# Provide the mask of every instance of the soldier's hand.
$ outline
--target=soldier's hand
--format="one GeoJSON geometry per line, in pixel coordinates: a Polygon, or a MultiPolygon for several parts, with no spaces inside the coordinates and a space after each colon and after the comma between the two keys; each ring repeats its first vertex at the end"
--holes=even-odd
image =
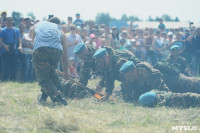
{"type": "Polygon", "coordinates": [[[111,93],[106,92],[105,94],[106,95],[102,97],[101,100],[104,101],[108,100],[111,94],[111,93]]]}
{"type": "Polygon", "coordinates": [[[65,73],[64,71],[64,75],[63,75],[65,79],[69,79],[70,76],[69,76],[68,72],[65,73]]]}
{"type": "Polygon", "coordinates": [[[97,92],[101,92],[101,91],[103,87],[99,84],[101,83],[99,83],[96,88],[95,91],[97,92]]]}

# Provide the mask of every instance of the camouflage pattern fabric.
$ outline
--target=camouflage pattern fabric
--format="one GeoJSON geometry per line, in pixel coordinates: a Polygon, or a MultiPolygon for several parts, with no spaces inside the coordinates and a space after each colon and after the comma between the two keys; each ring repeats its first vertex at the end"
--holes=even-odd
{"type": "Polygon", "coordinates": [[[47,47],[41,47],[34,51],[33,56],[33,61],[36,77],[38,81],[40,86],[41,86],[41,91],[45,93],[46,95],[50,96],[51,99],[55,99],[56,97],[57,96],[62,93],[61,92],[60,89],[55,86],[55,84],[60,84],[55,82],[59,80],[55,80],[58,79],[57,75],[55,71],[56,68],[58,63],[59,62],[62,55],[62,51],[58,49],[47,47]]]}
{"type": "Polygon", "coordinates": [[[140,95],[144,93],[148,92],[153,89],[161,90],[165,91],[169,91],[168,87],[167,87],[162,78],[161,74],[159,70],[153,68],[149,63],[145,62],[140,62],[142,63],[138,63],[136,66],[138,76],[136,77],[138,78],[136,81],[132,82],[123,81],[121,85],[122,91],[122,93],[124,101],[128,102],[132,102],[137,101],[140,95]]]}
{"type": "Polygon", "coordinates": [[[200,107],[200,95],[195,93],[176,93],[161,91],[155,90],[151,90],[157,94],[157,100],[155,105],[160,106],[178,107],[186,108],[193,107],[200,107]]]}
{"type": "Polygon", "coordinates": [[[89,52],[90,50],[91,56],[88,56],[88,59],[83,61],[83,62],[80,73],[80,78],[79,82],[86,86],[87,86],[88,82],[88,81],[90,78],[90,73],[93,72],[97,72],[97,71],[94,58],[93,57],[94,52],[95,54],[95,50],[91,45],[87,45],[89,52]]]}
{"type": "Polygon", "coordinates": [[[170,64],[165,62],[160,62],[154,67],[158,69],[159,69],[163,76],[163,78],[167,86],[169,87],[170,91],[180,93],[184,93],[189,92],[196,93],[200,94],[200,79],[198,78],[192,77],[188,77],[181,73],[180,72],[177,68],[170,64]]]}
{"type": "Polygon", "coordinates": [[[176,69],[180,70],[180,72],[186,75],[190,75],[184,70],[190,66],[188,65],[186,60],[185,59],[185,58],[179,56],[175,56],[172,54],[171,54],[167,57],[166,62],[173,65],[176,69]]]}
{"type": "Polygon", "coordinates": [[[74,99],[74,98],[78,99],[88,97],[92,95],[86,90],[78,85],[72,81],[63,79],[62,77],[58,75],[59,78],[58,79],[60,84],[55,85],[58,86],[64,97],[74,99]]]}
{"type": "Polygon", "coordinates": [[[97,65],[97,69],[100,73],[102,76],[102,81],[105,81],[100,83],[102,87],[106,87],[106,92],[111,94],[114,88],[114,81],[116,80],[121,81],[123,80],[123,76],[122,75],[119,71],[119,70],[124,63],[128,60],[132,61],[136,64],[140,62],[140,61],[135,55],[130,52],[126,50],[115,50],[109,47],[105,47],[109,56],[109,57],[111,61],[112,67],[110,68],[105,68],[103,69],[97,65]]]}

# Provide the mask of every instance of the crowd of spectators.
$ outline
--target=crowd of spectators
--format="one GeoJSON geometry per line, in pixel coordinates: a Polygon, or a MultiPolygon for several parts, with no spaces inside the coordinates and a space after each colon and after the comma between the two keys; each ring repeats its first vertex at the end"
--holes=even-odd
{"type": "MultiPolygon", "coordinates": [[[[81,65],[81,60],[72,53],[77,44],[81,43],[85,43],[87,45],[91,45],[97,50],[102,47],[107,46],[111,47],[114,49],[124,50],[125,49],[130,51],[136,55],[140,60],[146,61],[154,65],[159,61],[164,61],[170,53],[170,47],[176,42],[179,46],[181,50],[180,55],[186,59],[190,67],[193,76],[196,76],[200,74],[200,28],[190,26],[184,28],[168,29],[165,25],[162,19],[159,20],[158,27],[155,29],[146,27],[145,29],[135,28],[133,27],[132,23],[127,27],[123,27],[119,28],[115,26],[111,27],[105,24],[98,25],[93,21],[83,21],[79,13],[77,13],[74,22],[72,17],[68,17],[66,24],[61,25],[62,30],[66,35],[68,43],[69,71],[72,77],[78,78],[79,73],[81,65]]],[[[30,17],[21,18],[19,28],[15,27],[11,17],[7,17],[7,14],[4,10],[1,14],[0,23],[0,73],[1,81],[14,81],[31,82],[35,80],[34,72],[34,68],[32,62],[33,45],[32,36],[32,26],[40,20],[34,20],[30,17]]],[[[61,69],[60,64],[58,64],[58,69],[61,69]]]]}

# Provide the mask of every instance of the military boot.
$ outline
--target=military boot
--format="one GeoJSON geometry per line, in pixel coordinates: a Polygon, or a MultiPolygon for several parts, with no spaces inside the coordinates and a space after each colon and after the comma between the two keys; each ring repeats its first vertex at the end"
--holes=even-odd
{"type": "Polygon", "coordinates": [[[48,97],[43,91],[42,94],[38,96],[38,99],[39,103],[45,103],[48,97]]]}
{"type": "Polygon", "coordinates": [[[51,100],[54,102],[57,102],[61,104],[66,105],[68,104],[66,100],[65,100],[61,94],[57,96],[56,97],[56,98],[51,100]]]}

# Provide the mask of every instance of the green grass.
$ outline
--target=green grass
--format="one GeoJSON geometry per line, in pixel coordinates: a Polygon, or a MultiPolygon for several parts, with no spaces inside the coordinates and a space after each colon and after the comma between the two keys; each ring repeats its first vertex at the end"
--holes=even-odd
{"type": "MultiPolygon", "coordinates": [[[[40,87],[35,83],[29,83],[23,84],[19,83],[8,82],[4,83],[0,83],[0,133],[8,133],[12,132],[23,133],[49,133],[60,132],[69,133],[73,132],[84,133],[143,133],[167,133],[182,132],[180,131],[171,131],[172,126],[197,126],[198,130],[196,131],[189,131],[193,133],[200,132],[200,109],[198,108],[181,109],[175,108],[157,107],[159,108],[146,108],[139,106],[135,104],[128,103],[124,103],[121,99],[117,99],[117,101],[110,100],[105,102],[101,102],[94,98],[93,97],[80,100],[76,100],[68,99],[69,106],[62,106],[52,103],[48,98],[47,105],[41,105],[37,103],[37,98],[40,93],[40,87]]],[[[120,83],[116,83],[118,87],[120,83]]]]}

